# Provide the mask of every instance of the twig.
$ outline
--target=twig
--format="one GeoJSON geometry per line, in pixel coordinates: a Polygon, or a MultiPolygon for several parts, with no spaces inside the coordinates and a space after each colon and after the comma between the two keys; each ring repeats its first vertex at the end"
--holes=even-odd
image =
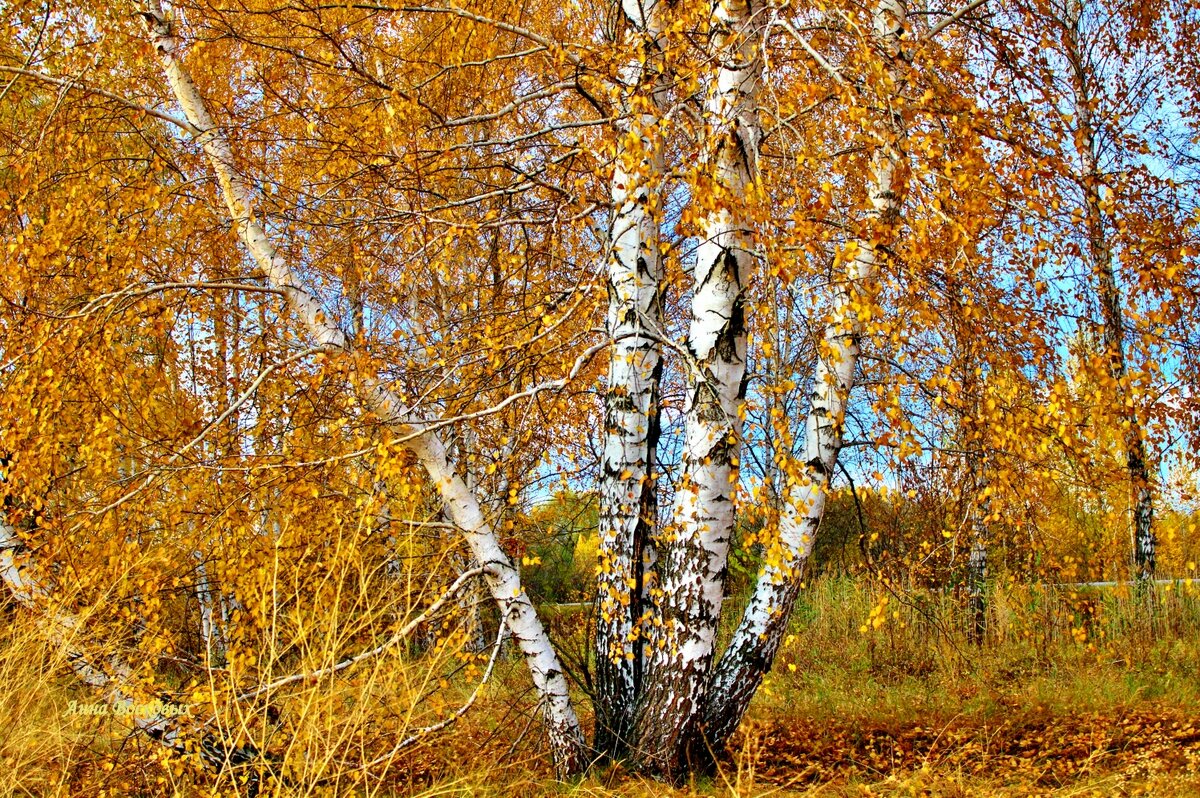
{"type": "Polygon", "coordinates": [[[419,729],[397,744],[386,754],[366,763],[365,768],[374,767],[391,759],[402,750],[414,744],[427,735],[445,728],[459,719],[473,706],[483,687],[489,680],[492,673],[504,640],[507,623],[508,611],[500,617],[499,630],[484,674],[467,701],[451,715],[441,721],[419,729]]]}
{"type": "Polygon", "coordinates": [[[419,625],[425,622],[435,614],[473,578],[486,572],[487,568],[479,567],[463,572],[442,595],[423,612],[408,623],[386,641],[378,646],[350,657],[330,666],[307,673],[295,674],[251,690],[236,697],[235,701],[244,701],[293,683],[311,681],[342,671],[366,659],[376,656],[400,642],[414,632],[419,625]]]}
{"type": "Polygon", "coordinates": [[[977,9],[986,3],[988,0],[975,0],[944,19],[932,28],[919,41],[922,43],[927,43],[948,27],[962,19],[967,14],[977,9]]]}
{"type": "Polygon", "coordinates": [[[204,132],[187,121],[141,104],[111,92],[81,83],[76,80],[59,78],[36,71],[18,67],[0,66],[0,72],[22,75],[70,90],[75,90],[107,98],[176,126],[196,136],[200,135],[204,132]]]}

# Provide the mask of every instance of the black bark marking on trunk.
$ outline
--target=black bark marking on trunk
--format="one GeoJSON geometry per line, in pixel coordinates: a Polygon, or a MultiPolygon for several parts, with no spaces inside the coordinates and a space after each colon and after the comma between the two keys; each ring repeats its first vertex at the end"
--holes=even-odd
{"type": "MultiPolygon", "coordinates": [[[[637,397],[631,394],[634,385],[613,386],[606,395],[605,415],[608,433],[621,435],[624,445],[636,443],[638,450],[620,463],[604,462],[604,484],[622,492],[629,487],[638,495],[629,499],[602,492],[602,515],[611,531],[618,535],[617,553],[629,556],[628,572],[622,571],[621,579],[629,578],[634,585],[608,583],[606,600],[617,601],[617,606],[606,608],[619,616],[604,622],[599,599],[596,606],[596,660],[594,745],[597,753],[607,759],[625,759],[629,754],[637,707],[641,699],[644,667],[644,641],[637,627],[650,598],[646,590],[646,560],[652,553],[652,537],[657,520],[656,452],[661,430],[659,391],[663,370],[663,358],[657,357],[647,385],[639,385],[637,397]],[[619,422],[620,415],[639,413],[637,398],[646,402],[646,429],[639,442],[635,430],[626,430],[619,422]],[[620,478],[627,466],[636,466],[641,486],[631,486],[632,477],[620,478]],[[636,636],[632,641],[625,639],[626,629],[636,636]],[[633,656],[632,662],[625,658],[627,648],[633,656]]],[[[624,308],[620,321],[638,336],[632,348],[639,352],[653,353],[661,346],[646,328],[646,318],[659,318],[662,286],[654,286],[644,315],[638,298],[624,308]]],[[[648,280],[651,274],[647,258],[639,255],[636,266],[638,277],[648,280]]],[[[610,279],[610,300],[615,289],[610,279]]]]}
{"type": "MultiPolygon", "coordinates": [[[[715,771],[716,759],[724,753],[728,739],[737,728],[750,701],[768,672],[783,638],[783,633],[778,627],[787,623],[797,596],[797,591],[788,591],[784,598],[784,605],[775,608],[775,613],[763,640],[748,641],[722,656],[709,679],[706,691],[707,698],[694,742],[688,753],[690,765],[696,772],[710,774],[715,771]]],[[[797,574],[792,578],[798,583],[803,574],[797,574]]]]}
{"type": "MultiPolygon", "coordinates": [[[[637,408],[631,395],[626,392],[623,388],[614,388],[609,390],[607,397],[609,408],[608,418],[614,419],[616,413],[627,413],[636,411],[637,408]]],[[[615,429],[619,426],[610,420],[611,427],[615,429]]]]}
{"type": "Polygon", "coordinates": [[[694,411],[699,419],[710,425],[720,424],[726,420],[711,374],[706,374],[707,379],[696,384],[694,396],[694,411]]]}
{"type": "Polygon", "coordinates": [[[968,641],[975,645],[982,645],[986,636],[986,584],[987,556],[986,547],[978,540],[971,550],[968,565],[969,574],[968,627],[968,641]]]}
{"type": "Polygon", "coordinates": [[[723,261],[725,279],[740,289],[734,301],[730,317],[719,332],[715,346],[716,355],[721,361],[729,363],[739,362],[741,358],[737,350],[737,342],[745,335],[746,329],[745,296],[741,290],[737,259],[731,251],[725,250],[723,261]]]}

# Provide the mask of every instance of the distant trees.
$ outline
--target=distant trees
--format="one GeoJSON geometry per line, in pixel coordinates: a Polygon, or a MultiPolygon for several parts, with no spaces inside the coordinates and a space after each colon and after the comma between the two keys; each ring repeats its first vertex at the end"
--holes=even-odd
{"type": "Polygon", "coordinates": [[[1096,0],[1021,3],[982,25],[980,45],[994,71],[989,89],[1002,106],[1005,125],[1027,125],[1031,135],[1022,140],[1005,137],[1032,190],[1023,201],[1033,212],[1017,234],[1035,237],[1031,258],[1043,271],[1045,283],[1063,293],[1066,306],[1086,309],[1077,324],[1095,328],[1100,345],[1095,362],[1086,364],[1106,400],[1092,404],[1093,411],[1108,414],[1121,431],[1130,493],[1130,533],[1133,570],[1139,580],[1151,579],[1155,570],[1154,497],[1157,482],[1152,427],[1188,423],[1180,405],[1154,390],[1173,393],[1180,388],[1150,389],[1156,375],[1175,371],[1171,348],[1191,338],[1176,322],[1195,299],[1181,283],[1167,289],[1160,277],[1178,273],[1194,226],[1192,194],[1195,120],[1185,111],[1190,91],[1168,65],[1189,46],[1168,21],[1180,12],[1171,3],[1149,3],[1133,9],[1096,0]]]}

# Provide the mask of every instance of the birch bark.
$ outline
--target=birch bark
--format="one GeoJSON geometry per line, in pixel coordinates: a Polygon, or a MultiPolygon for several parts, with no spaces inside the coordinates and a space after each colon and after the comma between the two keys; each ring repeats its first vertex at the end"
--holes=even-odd
{"type": "Polygon", "coordinates": [[[959,355],[961,405],[956,407],[958,445],[965,451],[966,483],[963,488],[970,491],[964,522],[968,526],[970,543],[965,580],[967,599],[966,636],[969,643],[982,647],[986,639],[987,621],[987,579],[989,526],[993,517],[991,475],[995,473],[992,463],[990,436],[985,418],[984,385],[983,371],[976,366],[982,359],[973,323],[964,316],[962,301],[964,287],[956,275],[946,274],[946,294],[950,305],[955,348],[959,355]]]}
{"type": "Polygon", "coordinates": [[[195,592],[199,607],[201,638],[204,648],[205,663],[214,664],[223,658],[226,650],[226,629],[223,616],[218,621],[218,614],[215,610],[224,600],[209,578],[206,564],[202,552],[195,553],[197,561],[196,565],[197,581],[195,587],[195,592]]]}
{"type": "Polygon", "coordinates": [[[1124,340],[1124,318],[1121,293],[1116,280],[1114,258],[1107,231],[1101,191],[1103,180],[1097,156],[1097,129],[1093,114],[1094,103],[1089,89],[1090,69],[1079,36],[1079,19],[1064,18],[1068,60],[1070,64],[1076,116],[1078,124],[1075,140],[1081,166],[1080,183],[1083,192],[1089,254],[1097,284],[1104,342],[1109,374],[1116,391],[1117,414],[1122,423],[1127,472],[1129,476],[1133,517],[1133,567],[1136,580],[1142,585],[1152,585],[1156,562],[1156,540],[1153,528],[1153,505],[1152,480],[1148,465],[1144,431],[1135,409],[1130,392],[1124,340]]]}
{"type": "Polygon", "coordinates": [[[659,609],[647,645],[644,702],[640,709],[636,759],[640,769],[672,775],[684,772],[702,744],[696,733],[713,656],[735,515],[733,502],[742,432],[739,406],[744,398],[747,337],[745,295],[752,257],[750,222],[743,207],[757,180],[757,151],[761,133],[757,112],[765,5],[745,0],[723,0],[716,5],[713,20],[713,50],[717,63],[706,101],[708,193],[692,197],[704,210],[696,262],[688,347],[692,360],[687,387],[682,475],[669,528],[660,537],[661,560],[657,590],[659,609]]]}
{"type": "Polygon", "coordinates": [[[964,370],[964,396],[967,400],[966,411],[960,421],[960,433],[965,439],[962,443],[969,449],[966,457],[970,485],[973,492],[971,510],[969,515],[971,542],[967,566],[967,642],[982,646],[986,640],[987,624],[987,582],[989,527],[993,517],[992,492],[989,475],[995,472],[991,467],[986,431],[977,422],[983,413],[979,380],[969,365],[964,370]]]}
{"type": "MultiPolygon", "coordinates": [[[[810,409],[806,417],[802,475],[790,485],[782,513],[779,542],[769,550],[752,595],[732,639],[712,675],[703,723],[704,733],[713,749],[719,749],[738,725],[763,677],[770,669],[785,632],[826,503],[830,478],[843,443],[845,412],[855,375],[862,327],[857,310],[857,286],[872,281],[904,202],[904,128],[897,112],[887,107],[874,135],[881,141],[872,159],[869,218],[872,239],[854,241],[847,249],[848,279],[839,285],[833,298],[833,316],[825,330],[822,349],[816,368],[810,409]]],[[[887,64],[887,77],[893,98],[903,83],[900,73],[901,43],[907,12],[903,0],[881,0],[873,11],[873,37],[887,64]]]]}
{"type": "MultiPolygon", "coordinates": [[[[413,412],[373,374],[355,365],[353,358],[347,358],[365,406],[396,432],[408,439],[405,444],[423,465],[454,523],[460,528],[477,562],[484,568],[488,587],[524,656],[543,707],[554,764],[561,777],[581,771],[587,764],[586,748],[578,719],[573,709],[563,669],[547,633],[520,582],[518,572],[503,550],[479,503],[450,462],[441,439],[427,428],[427,421],[413,412]]],[[[146,13],[151,41],[161,61],[172,92],[191,125],[201,131],[197,137],[216,176],[237,235],[274,288],[280,290],[309,333],[319,344],[331,351],[351,355],[351,343],[313,294],[309,293],[271,241],[254,212],[253,192],[237,171],[230,142],[212,120],[199,91],[181,59],[182,46],[159,2],[153,2],[146,13]]]]}
{"type": "Polygon", "coordinates": [[[968,562],[968,641],[976,645],[982,645],[986,639],[987,621],[986,583],[987,577],[987,551],[984,522],[984,518],[975,518],[974,522],[973,537],[968,562]]]}
{"type": "Polygon", "coordinates": [[[612,340],[607,390],[604,401],[604,432],[600,497],[596,623],[596,718],[594,743],[598,752],[615,759],[627,754],[641,689],[643,656],[640,624],[647,605],[645,573],[653,554],[648,544],[657,520],[656,485],[656,457],[660,426],[659,396],[662,367],[662,263],[659,236],[663,147],[659,124],[663,113],[662,1],[624,0],[622,7],[631,28],[630,37],[638,52],[622,70],[622,120],[617,124],[618,146],[611,188],[612,212],[609,234],[607,331],[612,340]]]}

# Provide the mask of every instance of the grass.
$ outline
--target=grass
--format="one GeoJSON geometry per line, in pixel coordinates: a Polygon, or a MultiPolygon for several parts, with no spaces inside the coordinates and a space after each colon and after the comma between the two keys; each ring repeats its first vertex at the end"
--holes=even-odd
{"type": "MultiPolygon", "coordinates": [[[[479,673],[445,677],[457,660],[447,651],[384,658],[367,669],[286,695],[287,745],[278,734],[267,742],[284,757],[292,779],[277,795],[683,796],[704,795],[893,796],[1200,795],[1200,596],[1189,584],[1156,593],[1154,606],[1116,591],[1008,584],[992,586],[988,635],[982,647],[967,644],[960,597],[831,577],[808,588],[786,642],[718,776],[670,789],[608,767],[566,786],[552,781],[534,716],[534,702],[519,657],[501,661],[489,685],[464,720],[401,755],[388,769],[360,767],[388,738],[374,709],[387,702],[395,729],[398,706],[410,706],[413,725],[457,707],[473,689],[479,673]]],[[[65,716],[68,700],[95,700],[72,682],[62,654],[43,642],[30,618],[10,609],[10,621],[0,637],[0,680],[22,688],[0,692],[0,764],[15,777],[0,780],[0,796],[168,796],[235,795],[237,788],[178,767],[144,741],[128,740],[111,721],[65,716]]],[[[559,612],[553,622],[578,639],[586,625],[578,612],[559,612]]]]}

